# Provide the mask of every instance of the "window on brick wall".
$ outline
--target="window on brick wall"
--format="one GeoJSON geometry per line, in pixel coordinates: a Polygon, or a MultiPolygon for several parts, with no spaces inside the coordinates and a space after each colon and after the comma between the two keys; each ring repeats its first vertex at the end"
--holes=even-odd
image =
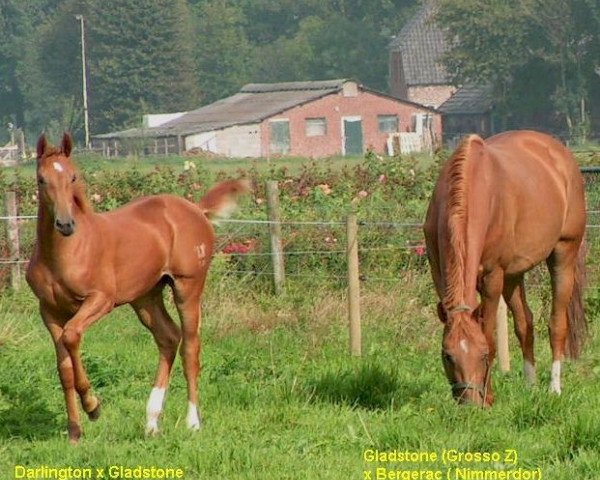
{"type": "Polygon", "coordinates": [[[397,133],[399,130],[399,121],[397,115],[378,115],[378,122],[379,132],[384,133],[397,133]]]}
{"type": "Polygon", "coordinates": [[[305,122],[305,132],[306,136],[310,137],[317,136],[323,136],[327,134],[327,126],[326,119],[322,117],[318,118],[307,118],[305,122]]]}

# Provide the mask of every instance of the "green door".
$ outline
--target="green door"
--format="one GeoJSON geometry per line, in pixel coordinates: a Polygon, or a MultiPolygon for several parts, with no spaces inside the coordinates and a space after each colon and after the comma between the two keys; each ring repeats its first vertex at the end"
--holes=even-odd
{"type": "Polygon", "coordinates": [[[288,155],[290,148],[290,140],[289,121],[285,120],[280,121],[274,121],[270,122],[270,154],[277,154],[288,155]]]}
{"type": "Polygon", "coordinates": [[[344,119],[344,155],[363,155],[363,142],[362,123],[361,119],[344,119]]]}

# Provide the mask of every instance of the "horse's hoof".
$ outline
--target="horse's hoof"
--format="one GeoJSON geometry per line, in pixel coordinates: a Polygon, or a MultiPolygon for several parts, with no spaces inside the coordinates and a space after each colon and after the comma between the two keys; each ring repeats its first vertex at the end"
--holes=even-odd
{"type": "Polygon", "coordinates": [[[91,411],[87,413],[88,417],[91,421],[95,421],[99,419],[101,411],[101,404],[99,400],[98,401],[97,406],[91,411]]]}
{"type": "Polygon", "coordinates": [[[68,432],[69,442],[73,445],[79,444],[78,443],[81,436],[81,429],[79,425],[74,423],[69,423],[68,428],[68,432]]]}
{"type": "Polygon", "coordinates": [[[188,430],[193,431],[198,431],[202,430],[203,426],[202,416],[201,418],[200,416],[193,422],[188,422],[187,426],[188,430]]]}
{"type": "Polygon", "coordinates": [[[145,433],[146,437],[155,437],[159,435],[160,433],[158,426],[147,426],[145,430],[145,433]]]}

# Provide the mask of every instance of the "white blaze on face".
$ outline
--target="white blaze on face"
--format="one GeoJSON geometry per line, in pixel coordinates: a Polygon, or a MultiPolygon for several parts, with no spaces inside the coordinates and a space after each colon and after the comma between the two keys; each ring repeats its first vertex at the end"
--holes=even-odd
{"type": "Polygon", "coordinates": [[[460,340],[459,345],[461,349],[464,353],[468,353],[469,351],[469,349],[467,341],[465,339],[461,339],[463,340],[460,340]]]}
{"type": "Polygon", "coordinates": [[[158,432],[158,419],[162,410],[166,388],[162,388],[154,387],[151,391],[146,408],[147,418],[146,433],[153,434],[158,432]]]}
{"type": "Polygon", "coordinates": [[[64,172],[64,169],[62,165],[58,162],[53,162],[53,166],[54,170],[60,173],[64,172]]]}

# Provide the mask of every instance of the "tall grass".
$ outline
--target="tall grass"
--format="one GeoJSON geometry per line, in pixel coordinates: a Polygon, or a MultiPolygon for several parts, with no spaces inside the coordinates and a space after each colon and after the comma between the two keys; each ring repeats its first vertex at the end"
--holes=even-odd
{"type": "Polygon", "coordinates": [[[532,305],[537,321],[539,386],[527,388],[520,372],[520,353],[514,337],[511,341],[513,369],[507,374],[493,373],[497,402],[491,410],[456,406],[453,402],[439,360],[441,326],[435,318],[433,295],[426,272],[413,276],[409,283],[363,289],[364,358],[351,358],[348,353],[344,292],[305,282],[292,285],[280,299],[241,287],[237,282],[211,276],[204,302],[203,367],[200,388],[205,425],[201,432],[191,433],[185,430],[185,385],[179,360],[174,370],[159,438],[144,438],[145,402],[151,386],[157,355],[152,339],[127,307],[116,310],[86,333],[83,356],[94,388],[103,401],[103,415],[97,423],[84,422],[84,437],[77,447],[67,445],[64,408],[50,340],[36,313],[34,300],[29,292],[5,293],[0,300],[0,309],[11,309],[20,331],[30,332],[25,342],[9,342],[0,348],[0,476],[10,479],[15,465],[86,466],[173,466],[183,468],[187,479],[238,478],[320,478],[331,479],[362,478],[363,472],[376,467],[430,469],[441,465],[365,464],[362,453],[367,449],[439,452],[452,448],[470,452],[517,450],[521,467],[541,468],[545,478],[593,478],[588,473],[600,467],[598,440],[600,426],[595,413],[600,365],[597,322],[591,322],[592,339],[581,361],[564,366],[564,394],[560,397],[548,394],[550,355],[545,328],[548,308],[543,297],[532,291],[532,305]]]}

